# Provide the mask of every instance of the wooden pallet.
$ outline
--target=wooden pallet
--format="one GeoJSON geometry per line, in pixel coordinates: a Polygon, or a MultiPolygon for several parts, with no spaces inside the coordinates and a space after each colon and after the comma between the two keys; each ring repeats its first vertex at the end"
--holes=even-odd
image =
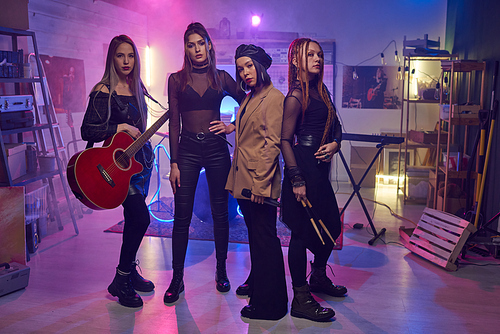
{"type": "Polygon", "coordinates": [[[401,226],[400,231],[400,235],[406,248],[418,255],[442,267],[447,270],[453,271],[457,270],[457,266],[455,262],[470,234],[475,232],[477,229],[467,221],[451,214],[429,208],[425,208],[417,227],[412,230],[401,226]]]}

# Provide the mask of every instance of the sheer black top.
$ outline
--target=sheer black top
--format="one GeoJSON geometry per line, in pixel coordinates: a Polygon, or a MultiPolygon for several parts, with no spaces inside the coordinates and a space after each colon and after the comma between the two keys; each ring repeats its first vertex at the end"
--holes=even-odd
{"type": "MultiPolygon", "coordinates": [[[[292,149],[295,135],[300,136],[308,135],[312,136],[320,141],[322,139],[328,115],[328,108],[321,98],[314,82],[311,82],[309,86],[309,104],[304,114],[304,120],[302,120],[302,107],[303,99],[301,87],[297,82],[287,95],[284,102],[284,107],[282,131],[281,138],[282,150],[282,154],[287,168],[296,167],[297,163],[292,149]]],[[[340,144],[342,137],[341,125],[337,117],[335,117],[328,137],[325,143],[329,143],[335,140],[340,144]]]]}
{"type": "Polygon", "coordinates": [[[222,70],[218,70],[218,75],[222,85],[222,91],[218,91],[210,87],[210,83],[208,77],[208,68],[202,69],[193,69],[185,90],[183,91],[180,83],[179,72],[171,74],[168,80],[168,93],[170,116],[169,126],[170,148],[171,162],[176,162],[177,158],[180,132],[181,132],[181,118],[182,120],[182,129],[194,133],[203,132],[208,134],[211,121],[220,120],[220,108],[221,102],[224,97],[229,95],[239,103],[244,99],[245,93],[237,85],[234,79],[226,72],[222,70]]]}

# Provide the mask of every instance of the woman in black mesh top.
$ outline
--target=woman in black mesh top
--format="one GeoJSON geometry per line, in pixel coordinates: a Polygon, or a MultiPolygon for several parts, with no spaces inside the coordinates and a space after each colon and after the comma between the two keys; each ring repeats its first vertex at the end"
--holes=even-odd
{"type": "Polygon", "coordinates": [[[320,241],[301,202],[307,198],[332,235],[335,240],[341,234],[341,223],[336,199],[329,179],[330,163],[333,155],[339,150],[342,136],[341,127],[335,108],[329,97],[326,87],[323,83],[323,73],[324,63],[323,52],[318,42],[304,38],[300,38],[293,41],[289,48],[289,91],[285,99],[281,143],[285,166],[285,171],[282,187],[281,210],[282,220],[292,231],[288,254],[288,259],[294,294],[291,311],[291,315],[316,321],[324,321],[336,315],[332,309],[321,307],[311,295],[309,291],[320,292],[339,297],[344,295],[347,291],[346,287],[334,285],[326,275],[326,265],[334,244],[322,230],[324,245],[320,241]],[[308,285],[306,279],[307,256],[306,248],[314,254],[311,277],[308,285]]]}
{"type": "Polygon", "coordinates": [[[204,167],[209,190],[211,208],[214,226],[214,234],[217,264],[215,277],[217,290],[221,292],[230,291],[230,283],[226,274],[226,263],[229,231],[228,212],[228,192],[224,189],[230,166],[230,157],[225,136],[233,131],[235,127],[230,123],[227,127],[220,119],[220,105],[223,98],[229,94],[239,103],[245,96],[244,91],[238,88],[233,78],[226,72],[216,68],[214,46],[205,28],[199,23],[193,23],[187,26],[184,36],[185,54],[183,68],[168,78],[168,93],[170,116],[169,129],[171,162],[170,181],[174,195],[175,205],[174,223],[172,236],[173,276],[169,287],[164,296],[164,303],[174,303],[184,289],[183,272],[196,188],[201,168],[204,167]]]}
{"type": "MultiPolygon", "coordinates": [[[[90,95],[89,102],[83,121],[81,129],[82,139],[91,143],[104,141],[116,133],[123,131],[136,138],[144,132],[147,119],[147,106],[145,102],[142,82],[140,78],[140,61],[136,46],[128,36],[121,35],[113,38],[109,46],[106,61],[105,71],[101,81],[94,86],[90,95]]],[[[109,285],[108,290],[113,296],[117,296],[121,304],[128,307],[139,307],[143,305],[142,298],[134,291],[151,292],[154,288],[154,284],[150,281],[143,278],[136,270],[136,254],[150,222],[149,212],[145,200],[147,195],[154,158],[151,143],[147,142],[135,156],[136,160],[142,164],[143,172],[134,175],[131,179],[128,194],[123,204],[124,211],[124,224],[123,239],[119,262],[113,282],[109,285]]]]}

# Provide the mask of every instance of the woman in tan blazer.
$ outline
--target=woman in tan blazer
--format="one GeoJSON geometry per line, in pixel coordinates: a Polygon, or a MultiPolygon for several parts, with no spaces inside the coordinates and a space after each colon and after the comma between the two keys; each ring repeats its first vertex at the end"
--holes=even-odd
{"type": "Polygon", "coordinates": [[[241,45],[237,48],[235,57],[238,83],[250,91],[240,107],[236,119],[235,147],[232,164],[226,187],[237,200],[247,225],[251,260],[251,271],[247,284],[253,288],[249,291],[250,302],[240,311],[243,317],[257,319],[278,320],[287,314],[287,297],[283,258],[281,246],[276,229],[277,207],[269,204],[269,199],[279,198],[281,176],[279,162],[281,126],[282,120],[284,95],[274,87],[267,72],[273,59],[261,48],[253,45],[241,45]]]}

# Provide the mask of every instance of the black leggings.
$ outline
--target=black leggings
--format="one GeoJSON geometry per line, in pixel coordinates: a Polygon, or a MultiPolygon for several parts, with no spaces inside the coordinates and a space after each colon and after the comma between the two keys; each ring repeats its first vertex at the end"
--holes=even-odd
{"type": "Polygon", "coordinates": [[[195,193],[201,169],[204,166],[209,191],[211,210],[214,227],[214,235],[216,255],[217,260],[224,261],[227,257],[229,230],[228,213],[228,193],[225,189],[226,182],[230,167],[230,157],[227,145],[221,138],[210,134],[201,140],[183,133],[180,142],[177,162],[180,172],[180,187],[177,187],[174,197],[175,201],[175,209],[172,239],[172,253],[173,257],[172,264],[173,268],[183,268],[186,254],[189,236],[189,228],[192,217],[195,193]]]}
{"type": "Polygon", "coordinates": [[[124,223],[123,238],[119,262],[118,269],[124,272],[129,272],[132,262],[135,261],[136,255],[145,233],[150,223],[150,218],[144,195],[141,193],[137,193],[132,195],[129,194],[122,205],[124,209],[124,223]]]}
{"type": "MultiPolygon", "coordinates": [[[[292,280],[292,285],[295,287],[300,287],[307,284],[306,276],[307,266],[307,257],[305,244],[302,238],[292,231],[288,252],[288,261],[290,273],[292,280]]],[[[314,253],[314,267],[325,267],[329,257],[333,249],[333,243],[331,247],[322,247],[321,250],[314,253]]]]}

